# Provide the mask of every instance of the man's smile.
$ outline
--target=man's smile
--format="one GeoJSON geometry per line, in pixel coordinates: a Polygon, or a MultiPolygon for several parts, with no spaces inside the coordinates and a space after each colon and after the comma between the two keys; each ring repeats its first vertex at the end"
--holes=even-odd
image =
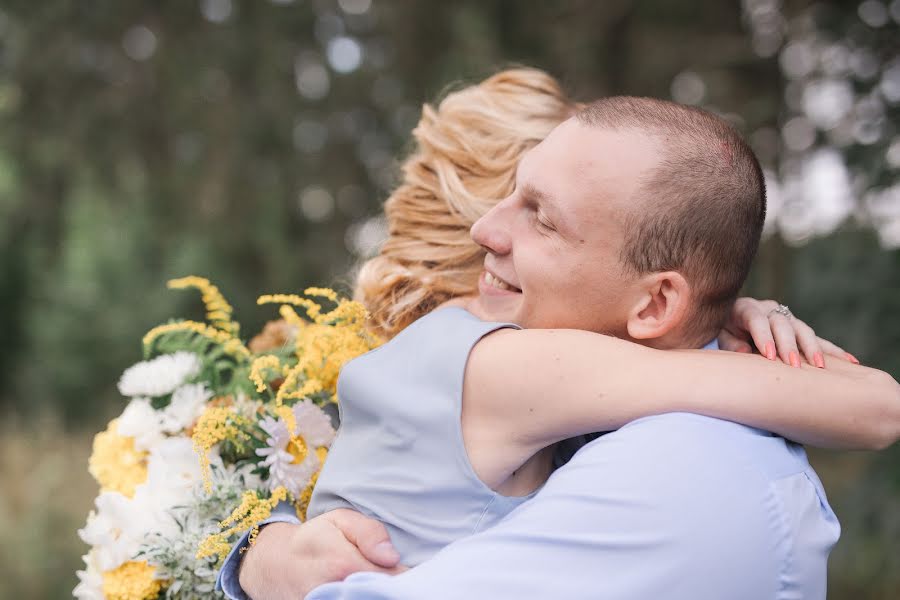
{"type": "Polygon", "coordinates": [[[480,292],[490,295],[502,295],[521,294],[521,290],[502,279],[496,275],[485,269],[479,279],[479,288],[480,292]]]}

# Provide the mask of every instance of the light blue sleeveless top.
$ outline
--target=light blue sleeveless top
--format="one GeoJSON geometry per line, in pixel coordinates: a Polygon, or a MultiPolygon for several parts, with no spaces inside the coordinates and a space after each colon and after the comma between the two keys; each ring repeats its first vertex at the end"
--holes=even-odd
{"type": "Polygon", "coordinates": [[[515,324],[483,322],[462,308],[450,307],[437,310],[419,319],[386,344],[346,364],[339,377],[337,389],[341,413],[341,425],[319,477],[308,510],[309,518],[337,508],[351,508],[383,522],[405,565],[412,566],[425,561],[449,543],[492,526],[514,508],[532,496],[507,497],[493,491],[477,477],[465,451],[461,428],[461,413],[464,370],[471,349],[484,335],[504,327],[519,328],[515,324]]]}

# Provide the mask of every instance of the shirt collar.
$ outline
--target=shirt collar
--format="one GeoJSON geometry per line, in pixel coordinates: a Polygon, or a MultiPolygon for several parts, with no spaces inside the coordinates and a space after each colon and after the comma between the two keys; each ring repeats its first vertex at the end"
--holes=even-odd
{"type": "Polygon", "coordinates": [[[706,344],[702,349],[705,350],[719,350],[719,346],[717,338],[706,344]]]}

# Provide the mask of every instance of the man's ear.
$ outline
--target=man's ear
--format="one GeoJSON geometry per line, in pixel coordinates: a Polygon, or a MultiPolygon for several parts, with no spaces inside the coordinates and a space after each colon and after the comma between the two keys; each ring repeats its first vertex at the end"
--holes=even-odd
{"type": "Polygon", "coordinates": [[[628,315],[627,330],[629,337],[636,340],[650,340],[659,339],[681,326],[687,317],[691,303],[692,291],[686,279],[677,271],[667,271],[646,276],[641,282],[639,299],[632,307],[628,315]]]}

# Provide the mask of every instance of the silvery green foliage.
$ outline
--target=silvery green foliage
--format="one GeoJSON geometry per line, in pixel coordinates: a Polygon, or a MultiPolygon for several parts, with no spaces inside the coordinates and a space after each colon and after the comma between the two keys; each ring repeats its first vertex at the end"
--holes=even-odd
{"type": "Polygon", "coordinates": [[[172,600],[198,600],[212,598],[225,598],[224,594],[215,590],[215,582],[218,569],[216,557],[198,559],[196,555],[200,542],[210,535],[219,532],[219,522],[222,514],[229,514],[231,508],[239,505],[242,492],[256,483],[254,475],[250,474],[248,469],[237,469],[212,465],[213,494],[208,496],[200,485],[196,488],[192,503],[173,509],[173,516],[178,525],[178,533],[172,536],[157,535],[142,547],[140,556],[158,569],[158,575],[173,582],[160,596],[172,600]]]}

